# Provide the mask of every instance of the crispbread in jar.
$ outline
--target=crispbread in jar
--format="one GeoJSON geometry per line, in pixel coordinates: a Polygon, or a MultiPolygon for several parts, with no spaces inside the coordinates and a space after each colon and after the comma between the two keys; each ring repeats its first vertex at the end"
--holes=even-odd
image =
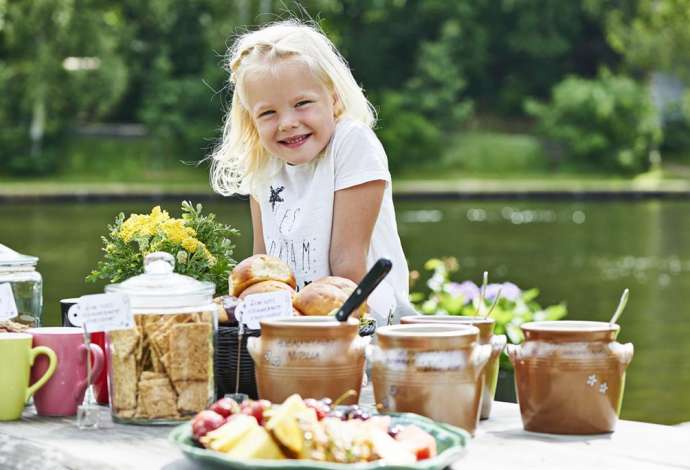
{"type": "Polygon", "coordinates": [[[112,413],[115,421],[138,424],[163,424],[185,420],[207,407],[214,397],[213,362],[213,334],[217,320],[217,309],[211,300],[216,287],[211,283],[197,281],[189,277],[173,273],[174,259],[168,253],[153,253],[145,258],[145,273],[118,284],[106,286],[106,293],[123,293],[129,296],[136,327],[126,330],[111,331],[108,335],[110,358],[110,392],[112,413]]]}

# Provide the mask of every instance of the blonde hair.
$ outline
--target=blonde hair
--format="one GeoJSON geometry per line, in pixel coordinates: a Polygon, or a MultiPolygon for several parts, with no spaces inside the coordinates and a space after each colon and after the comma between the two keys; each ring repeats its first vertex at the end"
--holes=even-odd
{"type": "Polygon", "coordinates": [[[347,116],[370,127],[375,125],[376,117],[374,109],[355,80],[346,62],[329,39],[315,27],[292,19],[272,24],[255,31],[242,34],[229,50],[227,66],[230,73],[230,86],[234,89],[231,106],[224,123],[222,139],[210,156],[212,160],[210,181],[214,190],[223,195],[255,193],[267,176],[270,164],[275,160],[262,146],[251,115],[243,103],[243,85],[248,67],[258,63],[287,58],[303,60],[330,91],[336,94],[336,118],[347,116]]]}

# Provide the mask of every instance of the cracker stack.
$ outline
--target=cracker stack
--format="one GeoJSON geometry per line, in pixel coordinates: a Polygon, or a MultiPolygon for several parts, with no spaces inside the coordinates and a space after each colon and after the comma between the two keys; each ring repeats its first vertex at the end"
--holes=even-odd
{"type": "Polygon", "coordinates": [[[207,406],[212,389],[212,318],[210,313],[199,313],[166,315],[162,314],[135,315],[136,328],[110,332],[112,366],[112,405],[115,415],[121,418],[150,419],[178,419],[202,410],[207,406]]]}

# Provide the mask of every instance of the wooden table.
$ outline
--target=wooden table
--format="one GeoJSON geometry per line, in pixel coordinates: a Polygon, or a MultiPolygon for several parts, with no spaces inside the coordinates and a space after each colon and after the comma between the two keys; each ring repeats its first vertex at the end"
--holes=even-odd
{"type": "MultiPolygon", "coordinates": [[[[466,455],[452,467],[458,470],[508,468],[512,470],[569,469],[690,469],[690,428],[666,426],[620,420],[615,433],[591,436],[565,436],[531,433],[523,431],[517,404],[496,402],[490,420],[482,421],[466,455]]],[[[202,468],[184,458],[180,451],[166,441],[171,427],[136,426],[113,424],[109,419],[109,409],[103,408],[106,426],[96,431],[83,431],[76,428],[74,418],[38,418],[32,409],[27,408],[21,421],[0,423],[0,469],[31,469],[88,470],[133,469],[198,470],[202,468]]],[[[369,388],[363,395],[363,402],[371,402],[371,392],[369,388]]]]}

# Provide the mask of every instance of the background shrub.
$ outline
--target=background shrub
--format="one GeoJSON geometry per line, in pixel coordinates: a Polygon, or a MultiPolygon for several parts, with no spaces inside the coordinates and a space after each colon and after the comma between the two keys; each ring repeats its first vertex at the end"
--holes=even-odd
{"type": "Polygon", "coordinates": [[[580,164],[593,164],[599,167],[630,172],[646,170],[649,166],[649,152],[660,143],[662,135],[659,119],[647,89],[630,78],[602,71],[597,79],[591,80],[574,77],[568,77],[553,88],[550,102],[542,103],[529,99],[525,103],[526,112],[538,119],[538,130],[544,137],[563,143],[566,158],[580,164]]]}

